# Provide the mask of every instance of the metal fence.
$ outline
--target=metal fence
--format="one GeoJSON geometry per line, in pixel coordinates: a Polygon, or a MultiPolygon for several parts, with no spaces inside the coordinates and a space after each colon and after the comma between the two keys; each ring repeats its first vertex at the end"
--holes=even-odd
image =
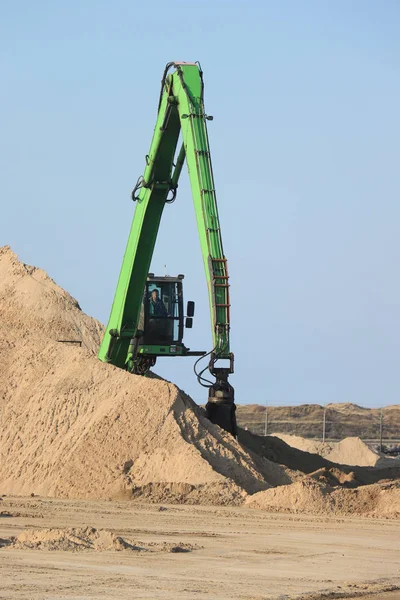
{"type": "Polygon", "coordinates": [[[246,412],[244,407],[238,409],[238,425],[245,426],[251,431],[259,435],[267,435],[275,433],[281,433],[324,441],[337,441],[347,437],[358,437],[367,442],[374,442],[381,447],[386,443],[393,444],[400,444],[400,410],[396,407],[387,407],[379,409],[363,409],[359,406],[359,412],[355,411],[343,412],[334,408],[314,405],[305,405],[296,407],[272,406],[258,407],[258,412],[251,414],[246,412]]]}

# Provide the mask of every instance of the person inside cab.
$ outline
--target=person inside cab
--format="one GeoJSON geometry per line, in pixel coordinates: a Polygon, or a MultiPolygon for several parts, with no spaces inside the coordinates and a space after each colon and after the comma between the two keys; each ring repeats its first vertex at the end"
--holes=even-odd
{"type": "Polygon", "coordinates": [[[155,317],[168,317],[168,312],[163,302],[159,297],[159,293],[157,289],[153,289],[151,293],[150,298],[149,315],[155,317]]]}

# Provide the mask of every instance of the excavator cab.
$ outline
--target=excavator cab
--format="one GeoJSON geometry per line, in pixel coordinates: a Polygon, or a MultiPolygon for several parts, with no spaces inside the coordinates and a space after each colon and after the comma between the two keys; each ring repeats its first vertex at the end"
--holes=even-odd
{"type": "MultiPolygon", "coordinates": [[[[150,345],[174,347],[181,345],[183,340],[184,324],[183,293],[182,286],[183,274],[176,277],[156,277],[151,273],[147,279],[143,300],[142,308],[143,322],[143,338],[142,342],[145,346],[150,345]]],[[[165,348],[165,353],[171,353],[165,348]]]]}
{"type": "Polygon", "coordinates": [[[195,305],[193,301],[188,301],[185,314],[183,298],[183,284],[184,274],[176,277],[164,276],[156,276],[149,272],[145,286],[136,336],[131,341],[130,349],[131,361],[131,371],[142,374],[155,364],[157,356],[183,356],[191,355],[202,356],[205,352],[191,352],[183,343],[184,328],[192,328],[195,305]]]}

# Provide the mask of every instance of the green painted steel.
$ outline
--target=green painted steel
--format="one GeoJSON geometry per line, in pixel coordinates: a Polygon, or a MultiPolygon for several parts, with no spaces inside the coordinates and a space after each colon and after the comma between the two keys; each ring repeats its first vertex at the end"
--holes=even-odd
{"type": "Polygon", "coordinates": [[[219,220],[204,106],[202,72],[197,64],[185,63],[169,63],[165,72],[161,94],[158,115],[143,177],[139,179],[136,189],[138,193],[136,208],[108,324],[99,352],[99,359],[125,369],[131,358],[128,353],[130,341],[136,332],[145,284],[164,207],[170,195],[175,193],[183,163],[186,158],[192,192],[209,294],[214,348],[215,355],[219,358],[230,358],[229,336],[230,322],[229,289],[227,263],[224,255],[219,220]],[[183,142],[176,160],[176,166],[173,172],[174,158],[180,133],[183,142]],[[167,70],[175,66],[175,71],[167,76],[167,70]]]}
{"type": "Polygon", "coordinates": [[[179,345],[172,345],[170,346],[162,345],[149,345],[141,346],[138,351],[139,354],[144,354],[154,356],[182,356],[184,352],[184,348],[179,345]],[[171,346],[172,346],[176,349],[173,351],[171,351],[171,346]]]}

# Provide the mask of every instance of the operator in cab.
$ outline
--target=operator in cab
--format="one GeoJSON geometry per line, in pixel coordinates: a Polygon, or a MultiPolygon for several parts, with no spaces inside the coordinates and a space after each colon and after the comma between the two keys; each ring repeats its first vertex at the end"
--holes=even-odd
{"type": "Polygon", "coordinates": [[[150,316],[159,317],[168,317],[168,312],[163,302],[159,297],[159,293],[157,289],[153,289],[150,296],[150,301],[149,312],[150,316]]]}

